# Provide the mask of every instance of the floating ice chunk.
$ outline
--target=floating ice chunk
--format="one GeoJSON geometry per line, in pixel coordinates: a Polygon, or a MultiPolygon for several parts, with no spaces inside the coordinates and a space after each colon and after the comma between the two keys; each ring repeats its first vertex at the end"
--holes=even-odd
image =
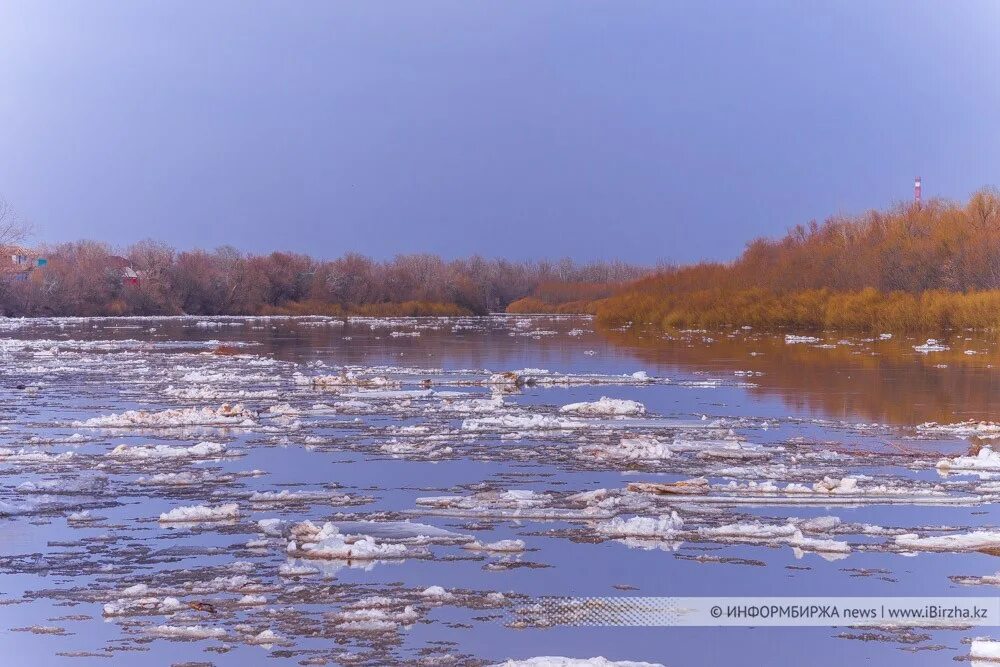
{"type": "Polygon", "coordinates": [[[299,562],[293,561],[288,561],[279,567],[279,575],[285,577],[296,577],[305,576],[317,574],[321,571],[316,567],[299,562]]]}
{"type": "Polygon", "coordinates": [[[702,477],[669,483],[651,482],[639,482],[629,483],[627,487],[629,491],[641,493],[647,493],[657,495],[694,495],[707,494],[710,490],[710,485],[708,480],[702,477]]]}
{"type": "Polygon", "coordinates": [[[756,521],[752,522],[743,522],[711,527],[706,527],[699,529],[699,535],[712,538],[718,537],[742,541],[759,541],[784,539],[793,537],[797,531],[796,526],[789,524],[767,524],[756,521]]]}
{"type": "Polygon", "coordinates": [[[675,537],[678,531],[682,529],[684,522],[674,510],[669,516],[662,516],[658,518],[646,517],[633,517],[627,520],[616,517],[606,522],[599,523],[596,528],[599,533],[611,537],[667,538],[675,537]]]}
{"type": "Polygon", "coordinates": [[[264,534],[272,536],[282,536],[282,526],[286,523],[284,520],[276,518],[270,518],[257,521],[257,525],[264,534]]]}
{"type": "Polygon", "coordinates": [[[101,476],[72,480],[66,480],[62,479],[29,481],[20,484],[15,488],[19,493],[44,493],[56,495],[94,495],[102,493],[108,485],[106,477],[101,476]]]}
{"type": "Polygon", "coordinates": [[[838,516],[820,516],[804,520],[795,524],[804,530],[815,532],[827,532],[841,525],[842,521],[838,516]]]}
{"type": "Polygon", "coordinates": [[[291,491],[286,488],[278,492],[253,492],[249,499],[252,504],[290,504],[319,502],[324,501],[345,504],[354,500],[348,495],[322,491],[291,491]]]}
{"type": "Polygon", "coordinates": [[[759,446],[733,441],[720,441],[699,443],[695,440],[694,447],[690,447],[691,443],[682,443],[675,440],[671,449],[678,451],[682,446],[695,449],[697,458],[705,460],[740,461],[768,459],[773,455],[766,449],[759,446]]]}
{"type": "Polygon", "coordinates": [[[774,543],[785,544],[806,551],[810,551],[843,554],[851,552],[850,544],[834,540],[805,537],[801,530],[793,524],[770,524],[754,521],[702,528],[697,531],[702,537],[722,541],[774,543]]]}
{"type": "Polygon", "coordinates": [[[961,456],[950,459],[946,458],[937,462],[936,466],[938,470],[943,472],[954,471],[1000,471],[1000,452],[994,451],[990,446],[983,446],[976,456],[961,456]]]}
{"type": "Polygon", "coordinates": [[[849,544],[837,540],[805,537],[800,530],[796,530],[794,534],[786,540],[789,545],[797,549],[822,553],[846,554],[851,552],[851,548],[849,544]]]}
{"type": "Polygon", "coordinates": [[[210,628],[198,625],[190,626],[178,626],[160,625],[148,629],[147,633],[157,637],[186,640],[195,640],[211,638],[224,638],[227,632],[222,628],[210,628]]]}
{"type": "Polygon", "coordinates": [[[261,595],[246,594],[236,601],[239,606],[262,606],[267,604],[267,597],[261,595]]]}
{"type": "Polygon", "coordinates": [[[587,507],[582,509],[551,507],[553,497],[548,494],[538,493],[528,490],[509,490],[504,492],[490,491],[482,492],[469,496],[441,496],[416,498],[416,504],[424,508],[420,513],[454,516],[473,516],[511,519],[558,520],[588,520],[598,518],[609,518],[612,514],[599,507],[587,507]]]}
{"type": "Polygon", "coordinates": [[[602,657],[595,657],[582,659],[557,656],[542,656],[519,660],[511,659],[492,667],[665,667],[660,663],[654,663],[630,661],[612,661],[602,657]]]}
{"type": "Polygon", "coordinates": [[[176,522],[180,523],[189,522],[202,522],[225,521],[238,518],[239,512],[237,503],[230,503],[214,507],[201,505],[185,506],[178,507],[165,513],[160,514],[159,521],[165,523],[176,522]]]}
{"type": "Polygon", "coordinates": [[[956,583],[963,585],[981,586],[983,585],[1000,586],[1000,572],[990,575],[977,576],[965,575],[957,575],[949,578],[956,583]]]}
{"type": "Polygon", "coordinates": [[[470,413],[486,413],[499,411],[503,409],[505,404],[502,395],[496,394],[487,399],[472,398],[463,400],[446,400],[441,404],[441,409],[449,412],[470,413]]]}
{"type": "Polygon", "coordinates": [[[0,516],[8,516],[29,515],[43,513],[53,513],[79,509],[78,501],[64,501],[49,495],[40,495],[32,497],[23,503],[13,503],[0,500],[0,516]]]}
{"type": "Polygon", "coordinates": [[[379,540],[388,540],[413,544],[439,543],[450,544],[459,544],[469,541],[469,536],[427,524],[408,521],[340,521],[337,526],[341,531],[351,534],[355,533],[369,535],[379,540]]]}
{"type": "Polygon", "coordinates": [[[578,420],[538,414],[512,414],[506,415],[464,419],[462,423],[462,429],[469,431],[501,431],[532,430],[572,430],[593,427],[597,425],[578,420]]]}
{"type": "Polygon", "coordinates": [[[365,632],[394,632],[397,628],[397,624],[391,621],[376,619],[367,619],[363,620],[355,620],[343,621],[336,624],[336,628],[344,631],[365,632]]]}
{"type": "Polygon", "coordinates": [[[287,553],[315,559],[372,560],[387,558],[401,558],[407,554],[407,546],[399,544],[379,543],[370,535],[343,535],[334,524],[328,522],[319,530],[310,522],[304,522],[292,528],[292,534],[296,539],[289,541],[286,549],[287,553]]]}
{"type": "Polygon", "coordinates": [[[513,509],[525,509],[542,507],[548,504],[551,499],[551,495],[539,493],[529,490],[514,489],[501,492],[489,491],[476,494],[470,497],[458,496],[438,496],[417,498],[415,502],[419,505],[438,507],[450,507],[466,509],[488,509],[492,508],[513,509]]]}
{"type": "Polygon", "coordinates": [[[950,347],[939,342],[938,340],[932,338],[927,340],[924,344],[912,346],[914,350],[924,354],[932,352],[945,351],[950,349],[950,347]]]}
{"type": "Polygon", "coordinates": [[[310,385],[317,388],[360,387],[380,388],[385,387],[399,387],[399,382],[383,376],[367,376],[351,371],[346,371],[338,375],[330,375],[309,377],[296,373],[294,377],[297,384],[310,385]]]}
{"type": "Polygon", "coordinates": [[[498,386],[508,389],[525,386],[566,386],[589,385],[639,385],[650,384],[657,381],[642,371],[630,374],[618,375],[584,374],[562,374],[543,369],[526,368],[518,371],[509,371],[491,375],[483,384],[498,386]]]}
{"type": "Polygon", "coordinates": [[[601,397],[597,402],[583,402],[568,404],[559,409],[561,413],[567,413],[596,416],[632,416],[645,414],[645,405],[636,401],[601,397]]]}
{"type": "Polygon", "coordinates": [[[179,486],[188,486],[200,483],[213,482],[226,482],[233,478],[226,476],[216,476],[207,471],[199,471],[197,472],[159,473],[146,477],[139,477],[135,482],[141,485],[152,486],[164,486],[168,487],[179,486]]]}
{"type": "Polygon", "coordinates": [[[835,478],[828,476],[813,485],[791,482],[782,488],[772,481],[738,484],[734,481],[717,489],[727,494],[699,498],[698,502],[713,502],[725,499],[738,503],[799,504],[853,504],[861,500],[867,503],[893,503],[948,504],[966,501],[961,496],[950,495],[940,486],[929,487],[906,484],[887,485],[883,484],[860,486],[856,477],[835,478]]]}
{"type": "Polygon", "coordinates": [[[521,375],[513,371],[507,371],[502,373],[492,374],[485,384],[503,386],[518,386],[524,384],[524,380],[521,375]]]}
{"type": "Polygon", "coordinates": [[[810,336],[787,334],[784,339],[786,344],[795,344],[818,343],[820,339],[816,337],[810,336]]]}
{"type": "Polygon", "coordinates": [[[13,452],[0,452],[0,462],[11,463],[64,463],[72,461],[75,456],[75,452],[66,452],[54,454],[36,450],[19,449],[13,452]]]}
{"type": "MultiPolygon", "coordinates": [[[[980,660],[1000,664],[1000,642],[986,639],[974,639],[971,644],[970,651],[970,657],[974,660],[980,660]]],[[[973,663],[978,667],[980,663],[973,663]]]]}
{"type": "Polygon", "coordinates": [[[441,600],[454,598],[454,595],[442,587],[435,585],[427,588],[420,593],[422,597],[441,600]]]}
{"type": "Polygon", "coordinates": [[[231,326],[236,327],[243,326],[244,322],[227,322],[215,320],[199,320],[194,323],[194,326],[198,328],[220,328],[226,326],[231,326]]]}
{"type": "Polygon", "coordinates": [[[517,539],[509,539],[485,543],[477,540],[462,546],[464,549],[474,551],[512,553],[518,553],[524,551],[525,547],[525,543],[521,540],[517,539]]]}
{"type": "Polygon", "coordinates": [[[126,597],[107,603],[103,607],[103,614],[110,617],[117,616],[127,616],[157,614],[170,614],[186,608],[176,597],[164,597],[162,600],[156,597],[126,597]]]}
{"type": "Polygon", "coordinates": [[[339,630],[381,632],[394,631],[401,626],[409,626],[421,618],[412,605],[406,605],[399,609],[398,604],[393,598],[375,598],[359,601],[359,606],[335,615],[339,620],[336,625],[339,630]]]}
{"type": "Polygon", "coordinates": [[[1000,532],[992,531],[973,531],[973,532],[940,536],[922,537],[913,533],[895,536],[895,542],[897,546],[907,550],[918,551],[951,552],[962,552],[1000,549],[1000,532]]]}
{"type": "Polygon", "coordinates": [[[839,479],[827,476],[823,480],[814,484],[812,488],[814,492],[819,493],[842,494],[856,494],[862,492],[858,487],[858,479],[853,477],[844,477],[839,479]]]}
{"type": "Polygon", "coordinates": [[[403,400],[425,398],[429,398],[434,396],[436,392],[430,389],[412,390],[366,390],[368,389],[342,394],[344,398],[366,400],[372,399],[377,400],[403,400]]]}
{"type": "Polygon", "coordinates": [[[255,426],[254,415],[240,404],[224,404],[217,408],[192,408],[170,409],[161,412],[133,411],[91,418],[81,422],[74,422],[74,426],[94,428],[156,428],[186,426],[255,426]]]}
{"type": "Polygon", "coordinates": [[[227,448],[224,444],[208,442],[202,442],[190,447],[161,445],[149,446],[132,446],[123,444],[117,446],[106,455],[123,460],[177,459],[192,458],[213,458],[223,455],[227,448]]]}
{"type": "Polygon", "coordinates": [[[286,645],[290,643],[287,639],[269,629],[266,629],[255,635],[246,639],[246,643],[254,645],[258,645],[266,647],[277,645],[286,645]]]}
{"type": "Polygon", "coordinates": [[[664,460],[670,458],[672,454],[671,450],[667,444],[661,442],[654,437],[645,436],[630,438],[622,438],[617,446],[588,445],[580,449],[581,453],[598,458],[602,458],[626,461],[649,461],[664,460]]]}
{"type": "Polygon", "coordinates": [[[149,594],[150,590],[149,586],[144,583],[139,583],[128,587],[121,592],[122,595],[131,597],[140,596],[145,596],[149,594]]]}
{"type": "Polygon", "coordinates": [[[282,416],[300,416],[302,411],[292,406],[288,403],[282,403],[284,404],[273,405],[268,408],[268,413],[273,415],[282,416]]]}
{"type": "MultiPolygon", "coordinates": [[[[166,395],[185,400],[204,400],[237,399],[243,400],[258,399],[274,399],[279,397],[279,391],[275,389],[253,390],[234,390],[227,388],[219,388],[212,386],[178,387],[171,385],[162,391],[166,395]]],[[[233,381],[241,380],[244,378],[234,378],[233,381]]]]}
{"type": "Polygon", "coordinates": [[[915,428],[922,433],[932,435],[949,435],[962,438],[973,436],[984,438],[991,438],[1000,437],[1000,423],[967,421],[950,424],[940,424],[936,422],[928,422],[920,424],[915,428]]]}

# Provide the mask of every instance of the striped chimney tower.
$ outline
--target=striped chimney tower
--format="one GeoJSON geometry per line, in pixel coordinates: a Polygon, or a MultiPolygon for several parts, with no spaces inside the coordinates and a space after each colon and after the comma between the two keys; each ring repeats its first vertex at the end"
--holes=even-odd
{"type": "Polygon", "coordinates": [[[921,199],[922,192],[921,177],[915,177],[914,186],[914,202],[917,207],[920,208],[922,203],[922,197],[921,199]]]}

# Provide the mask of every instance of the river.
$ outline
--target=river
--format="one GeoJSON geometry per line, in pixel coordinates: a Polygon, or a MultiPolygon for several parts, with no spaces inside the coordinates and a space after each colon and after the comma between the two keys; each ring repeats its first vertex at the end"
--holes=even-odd
{"type": "Polygon", "coordinates": [[[495,316],[476,318],[85,318],[0,320],[0,629],[7,652],[26,664],[476,664],[549,655],[657,662],[669,665],[842,664],[929,665],[969,658],[972,638],[998,638],[997,628],[701,627],[572,627],[532,606],[542,596],[997,596],[1000,544],[994,504],[1000,494],[1000,456],[988,444],[1000,433],[1000,354],[995,337],[959,333],[929,346],[924,338],[769,335],[745,329],[723,332],[599,332],[586,316],[495,316]]]}

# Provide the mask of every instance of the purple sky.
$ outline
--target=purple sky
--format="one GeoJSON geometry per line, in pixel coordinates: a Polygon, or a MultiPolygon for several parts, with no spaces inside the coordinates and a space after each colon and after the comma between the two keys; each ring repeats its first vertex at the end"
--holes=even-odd
{"type": "Polygon", "coordinates": [[[130,2],[9,0],[0,4],[0,194],[35,223],[40,241],[94,238],[121,245],[149,236],[183,247],[229,244],[248,250],[292,249],[330,258],[351,249],[379,257],[417,250],[460,255],[689,260],[732,257],[754,236],[779,234],[793,224],[890,204],[910,197],[913,175],[923,176],[925,197],[963,198],[982,185],[1000,184],[1000,4],[993,2],[835,2],[517,1],[130,2]]]}

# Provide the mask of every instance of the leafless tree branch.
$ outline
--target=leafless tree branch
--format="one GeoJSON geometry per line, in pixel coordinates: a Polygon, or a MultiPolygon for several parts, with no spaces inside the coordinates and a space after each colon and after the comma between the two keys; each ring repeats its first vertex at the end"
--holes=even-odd
{"type": "Polygon", "coordinates": [[[15,245],[22,243],[31,234],[31,226],[21,218],[12,206],[5,200],[0,197],[0,247],[15,245]]]}

